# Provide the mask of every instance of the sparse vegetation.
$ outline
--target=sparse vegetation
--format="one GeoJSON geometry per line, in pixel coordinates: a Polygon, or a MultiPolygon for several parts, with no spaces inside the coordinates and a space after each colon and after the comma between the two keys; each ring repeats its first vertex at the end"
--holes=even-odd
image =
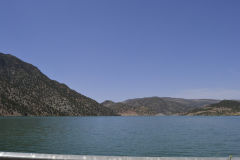
{"type": "Polygon", "coordinates": [[[121,115],[173,115],[177,115],[191,110],[195,108],[210,104],[219,102],[218,100],[204,99],[183,99],[179,98],[161,97],[147,97],[145,98],[141,98],[131,99],[121,102],[115,103],[111,101],[106,101],[102,103],[104,106],[112,109],[117,113],[121,115]]]}
{"type": "Polygon", "coordinates": [[[191,111],[184,114],[185,115],[204,115],[209,116],[214,115],[218,116],[219,115],[240,115],[240,102],[231,100],[224,100],[218,103],[214,104],[201,108],[197,108],[191,111]]]}
{"type": "Polygon", "coordinates": [[[95,101],[85,96],[80,94],[73,90],[69,88],[64,84],[61,84],[56,81],[49,79],[48,77],[41,73],[39,69],[30,64],[24,62],[17,58],[13,56],[0,53],[0,115],[20,115],[27,116],[25,115],[40,116],[62,116],[69,115],[67,116],[104,115],[116,115],[112,110],[101,105],[95,101]]]}

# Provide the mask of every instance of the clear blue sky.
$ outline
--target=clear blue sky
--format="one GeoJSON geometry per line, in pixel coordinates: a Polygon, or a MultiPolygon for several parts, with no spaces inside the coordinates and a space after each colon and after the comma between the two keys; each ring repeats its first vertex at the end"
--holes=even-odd
{"type": "Polygon", "coordinates": [[[45,74],[51,78],[66,84],[73,89],[100,102],[107,99],[118,101],[130,98],[153,96],[165,96],[189,98],[201,98],[240,99],[240,0],[234,0],[115,0],[8,0],[0,0],[0,52],[12,54],[36,66],[45,74]]]}

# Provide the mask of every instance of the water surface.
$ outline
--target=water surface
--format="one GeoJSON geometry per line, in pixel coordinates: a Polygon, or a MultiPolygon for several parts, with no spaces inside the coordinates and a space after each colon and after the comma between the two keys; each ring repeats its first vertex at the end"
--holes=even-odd
{"type": "Polygon", "coordinates": [[[157,116],[153,117],[0,117],[0,151],[23,152],[48,153],[59,154],[103,155],[126,156],[180,156],[217,157],[221,156],[226,157],[231,154],[234,156],[240,156],[240,117],[211,117],[169,116],[157,116]]]}

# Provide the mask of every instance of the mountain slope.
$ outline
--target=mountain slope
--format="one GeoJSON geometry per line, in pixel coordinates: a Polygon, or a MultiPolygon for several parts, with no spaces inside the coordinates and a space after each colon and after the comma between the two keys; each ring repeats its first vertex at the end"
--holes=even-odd
{"type": "Polygon", "coordinates": [[[209,105],[202,108],[197,108],[185,114],[186,115],[240,115],[240,102],[238,101],[228,100],[224,100],[218,103],[209,105]]]}
{"type": "Polygon", "coordinates": [[[211,104],[219,102],[218,100],[204,99],[185,99],[179,98],[159,97],[148,97],[144,98],[141,98],[131,99],[121,102],[115,103],[110,101],[106,101],[102,103],[105,106],[112,109],[121,115],[128,115],[129,113],[137,115],[170,115],[183,113],[189,111],[198,107],[200,107],[211,104]]]}
{"type": "Polygon", "coordinates": [[[0,53],[0,115],[26,115],[47,116],[51,116],[66,115],[70,116],[101,115],[115,115],[115,113],[110,109],[101,105],[95,101],[85,96],[80,94],[66,86],[66,85],[50,79],[42,73],[41,73],[39,69],[30,64],[26,63],[15,57],[11,55],[5,54],[0,53]]]}
{"type": "Polygon", "coordinates": [[[128,105],[120,102],[116,103],[108,100],[102,103],[102,105],[111,109],[115,112],[119,114],[120,115],[125,116],[129,116],[146,115],[154,115],[154,113],[151,113],[147,107],[139,107],[128,105]]]}

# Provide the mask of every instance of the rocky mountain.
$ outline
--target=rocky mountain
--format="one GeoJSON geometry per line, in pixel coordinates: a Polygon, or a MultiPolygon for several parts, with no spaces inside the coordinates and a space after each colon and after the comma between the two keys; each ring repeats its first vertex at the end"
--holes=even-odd
{"type": "Polygon", "coordinates": [[[0,53],[0,115],[4,116],[13,115],[20,115],[43,116],[76,116],[99,115],[116,115],[112,110],[83,95],[82,95],[71,89],[67,86],[56,81],[50,79],[45,75],[36,67],[17,58],[11,55],[7,54],[0,53]]]}
{"type": "Polygon", "coordinates": [[[141,98],[131,99],[121,102],[116,103],[111,101],[106,101],[101,104],[105,106],[112,109],[117,113],[121,115],[176,115],[187,112],[196,108],[205,106],[211,104],[220,102],[218,101],[220,100],[204,99],[184,99],[180,98],[160,97],[149,97],[145,98],[141,98]]]}
{"type": "Polygon", "coordinates": [[[240,102],[238,101],[228,100],[224,100],[218,103],[209,105],[202,108],[197,108],[183,115],[204,115],[208,116],[217,115],[215,116],[222,115],[240,115],[240,102]]]}

